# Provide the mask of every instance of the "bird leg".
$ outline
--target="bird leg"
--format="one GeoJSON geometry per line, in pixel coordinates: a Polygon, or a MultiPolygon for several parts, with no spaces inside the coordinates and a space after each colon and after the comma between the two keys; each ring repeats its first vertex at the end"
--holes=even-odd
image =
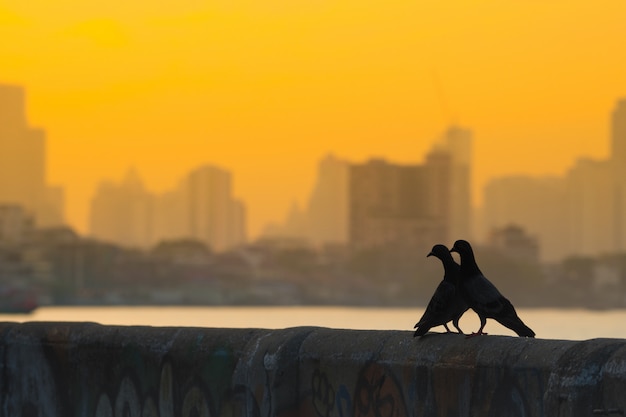
{"type": "Polygon", "coordinates": [[[458,331],[458,334],[464,334],[460,327],[459,326],[459,321],[460,320],[457,319],[453,320],[453,324],[458,331]]]}
{"type": "Polygon", "coordinates": [[[483,330],[486,324],[486,318],[480,316],[481,325],[478,331],[469,335],[466,336],[466,338],[471,338],[476,336],[487,335],[487,333],[483,332],[483,330]]]}
{"type": "Polygon", "coordinates": [[[480,329],[478,332],[474,332],[468,335],[466,335],[466,339],[474,337],[483,335],[487,335],[489,333],[482,332],[480,329]]]}
{"type": "Polygon", "coordinates": [[[448,327],[446,322],[445,324],[444,322],[443,326],[445,327],[446,331],[446,333],[452,333],[448,327]]]}

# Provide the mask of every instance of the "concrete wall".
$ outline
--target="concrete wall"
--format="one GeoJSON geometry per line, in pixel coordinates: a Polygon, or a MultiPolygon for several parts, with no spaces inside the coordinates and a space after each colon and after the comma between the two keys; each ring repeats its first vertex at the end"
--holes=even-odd
{"type": "Polygon", "coordinates": [[[580,342],[489,336],[467,339],[459,335],[431,334],[416,340],[409,331],[361,331],[303,327],[279,330],[133,327],[102,326],[90,323],[0,323],[0,416],[20,417],[75,416],[119,417],[290,416],[340,417],[345,416],[399,417],[404,416],[570,416],[621,415],[626,408],[626,340],[598,339],[580,342]]]}

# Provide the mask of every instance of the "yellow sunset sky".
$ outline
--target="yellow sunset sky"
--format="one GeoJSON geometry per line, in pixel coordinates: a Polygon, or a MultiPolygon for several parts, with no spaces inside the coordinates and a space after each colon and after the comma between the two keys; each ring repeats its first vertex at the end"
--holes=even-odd
{"type": "Polygon", "coordinates": [[[0,82],[25,86],[30,124],[47,131],[47,181],[66,187],[67,220],[80,231],[86,231],[89,203],[100,179],[120,180],[131,166],[136,167],[150,190],[160,192],[171,188],[191,169],[207,162],[233,171],[235,194],[247,204],[250,236],[254,238],[268,221],[282,221],[293,200],[305,205],[314,182],[318,160],[329,152],[357,163],[376,156],[400,163],[420,163],[428,149],[449,124],[456,123],[474,131],[473,203],[480,204],[483,184],[490,178],[510,174],[564,174],[580,155],[606,159],[610,151],[609,117],[617,99],[626,96],[626,1],[532,0],[467,1],[245,0],[106,0],[0,0],[0,82]]]}

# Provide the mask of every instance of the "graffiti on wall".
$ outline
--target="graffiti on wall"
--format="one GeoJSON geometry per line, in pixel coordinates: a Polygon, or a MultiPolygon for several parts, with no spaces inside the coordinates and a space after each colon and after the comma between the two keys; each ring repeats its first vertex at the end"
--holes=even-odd
{"type": "Polygon", "coordinates": [[[310,392],[310,400],[317,417],[343,417],[347,416],[364,417],[404,417],[408,415],[402,387],[390,368],[381,365],[374,362],[369,362],[359,370],[356,376],[350,375],[350,381],[341,381],[341,377],[330,377],[327,372],[317,368],[312,372],[310,392]]]}
{"type": "Polygon", "coordinates": [[[147,397],[141,398],[137,387],[131,378],[127,376],[122,379],[115,397],[112,400],[106,392],[99,395],[94,415],[96,417],[173,417],[177,415],[184,417],[210,417],[209,402],[204,391],[197,386],[193,386],[184,393],[180,413],[175,413],[175,405],[173,394],[172,368],[170,363],[165,363],[161,370],[159,394],[158,398],[147,397]]]}
{"type": "MultiPolygon", "coordinates": [[[[205,338],[196,336],[179,339],[176,346],[129,342],[106,344],[100,339],[90,344],[78,343],[63,335],[52,341],[41,336],[17,332],[11,340],[4,339],[0,347],[0,415],[24,417],[63,417],[82,416],[105,417],[208,417],[220,416],[273,417],[402,417],[422,415],[476,415],[497,416],[506,411],[507,415],[544,415],[545,392],[556,392],[561,384],[578,380],[566,373],[562,378],[550,377],[551,368],[492,366],[477,367],[463,356],[430,364],[414,361],[381,361],[366,351],[362,357],[311,353],[302,357],[299,342],[286,349],[278,342],[264,345],[255,341],[213,346],[205,338]]],[[[600,364],[611,351],[586,368],[583,376],[593,382],[602,375],[600,364]]],[[[528,353],[517,345],[507,353],[507,360],[515,365],[528,353]]],[[[622,404],[612,400],[611,407],[622,404]]]]}

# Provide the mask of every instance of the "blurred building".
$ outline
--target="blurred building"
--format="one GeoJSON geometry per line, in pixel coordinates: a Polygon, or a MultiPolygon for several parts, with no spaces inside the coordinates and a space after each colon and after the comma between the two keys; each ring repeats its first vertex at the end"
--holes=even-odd
{"type": "Polygon", "coordinates": [[[241,200],[233,198],[231,206],[232,208],[232,212],[230,216],[230,232],[228,247],[229,248],[242,245],[246,243],[248,239],[247,234],[247,208],[244,202],[241,200]]]}
{"type": "Polygon", "coordinates": [[[136,170],[130,169],[121,183],[101,182],[91,203],[90,230],[91,235],[104,241],[114,243],[128,247],[137,247],[144,248],[153,244],[153,224],[154,196],[146,190],[142,180],[136,170]]]}
{"type": "Polygon", "coordinates": [[[165,240],[193,238],[205,244],[215,251],[222,251],[243,244],[246,239],[246,213],[244,204],[232,196],[232,178],[230,172],[211,166],[204,166],[191,171],[174,189],[159,195],[148,192],[136,171],[131,169],[120,184],[108,182],[101,183],[92,201],[91,214],[91,234],[103,240],[129,247],[139,247],[146,248],[165,240]]]}
{"type": "MultiPolygon", "coordinates": [[[[437,178],[429,178],[429,165],[402,165],[390,164],[383,160],[375,159],[363,164],[353,164],[350,169],[349,206],[350,213],[349,234],[351,245],[357,248],[378,247],[385,245],[396,245],[423,248],[431,247],[434,242],[446,242],[448,238],[448,228],[445,219],[446,213],[437,213],[433,208],[431,197],[438,192],[449,187],[449,176],[441,176],[437,178]]],[[[441,165],[442,161],[438,157],[437,164],[441,165]]]]}
{"type": "Polygon", "coordinates": [[[187,214],[189,236],[207,244],[214,251],[222,251],[244,243],[245,239],[246,216],[244,204],[234,198],[232,192],[232,176],[230,172],[214,166],[206,165],[191,172],[183,183],[187,214]]]}
{"type": "Polygon", "coordinates": [[[184,239],[190,237],[188,221],[186,213],[186,198],[185,189],[181,183],[177,187],[155,197],[154,226],[154,231],[155,243],[162,241],[184,239]]]}
{"type": "Polygon", "coordinates": [[[504,255],[510,258],[536,263],[539,262],[539,243],[536,237],[527,234],[523,227],[511,224],[501,228],[494,229],[490,234],[488,241],[489,246],[497,250],[504,255]]]}
{"type": "Polygon", "coordinates": [[[310,198],[307,209],[308,227],[308,234],[311,241],[314,245],[337,244],[344,244],[348,242],[348,198],[349,176],[349,163],[332,155],[328,155],[318,163],[317,180],[310,198]]]}
{"type": "MultiPolygon", "coordinates": [[[[62,302],[66,296],[70,299],[76,295],[85,296],[90,296],[89,292],[99,288],[101,292],[114,291],[114,282],[118,281],[119,273],[115,268],[119,263],[120,256],[124,250],[115,245],[94,240],[80,238],[73,241],[62,240],[51,245],[46,248],[46,255],[50,264],[50,272],[55,283],[53,289],[53,296],[62,302]]],[[[130,286],[140,277],[136,276],[123,283],[130,286]]]]}
{"type": "Polygon", "coordinates": [[[432,155],[442,153],[450,155],[451,159],[449,168],[449,184],[446,210],[448,210],[446,223],[448,224],[450,239],[471,239],[472,210],[471,197],[471,169],[473,136],[471,130],[452,125],[444,133],[431,152],[432,155]]]}
{"type": "Polygon", "coordinates": [[[540,255],[542,260],[557,260],[567,255],[570,249],[566,243],[569,228],[568,215],[567,187],[565,179],[558,177],[507,176],[489,180],[484,189],[484,208],[482,213],[485,232],[487,237],[496,230],[501,229],[511,224],[517,225],[538,238],[541,243],[541,251],[540,255]]]}
{"type": "Polygon", "coordinates": [[[617,102],[611,116],[611,154],[609,160],[594,160],[582,157],[568,173],[566,178],[568,189],[568,245],[571,254],[595,256],[596,255],[626,251],[626,98],[617,102]]]}
{"type": "Polygon", "coordinates": [[[46,139],[44,130],[29,126],[25,112],[25,90],[19,86],[0,84],[0,203],[21,205],[25,210],[33,215],[37,225],[48,226],[60,225],[63,221],[63,194],[56,189],[50,189],[46,184],[45,176],[46,166],[45,143],[46,139]]]}
{"type": "Polygon", "coordinates": [[[47,186],[44,191],[44,195],[41,208],[37,214],[37,226],[45,228],[62,226],[66,224],[65,217],[65,191],[63,187],[59,186],[47,186]]]}
{"type": "Polygon", "coordinates": [[[281,223],[271,223],[266,226],[262,233],[262,240],[268,239],[287,242],[290,241],[311,241],[309,220],[305,211],[300,206],[297,201],[292,201],[292,203],[283,222],[281,223]]]}
{"type": "Polygon", "coordinates": [[[568,189],[568,236],[567,243],[570,254],[594,256],[603,253],[609,253],[616,250],[615,241],[616,230],[615,226],[616,214],[616,194],[614,178],[609,162],[589,159],[580,159],[568,173],[566,178],[568,189]]]}
{"type": "Polygon", "coordinates": [[[365,163],[353,163],[328,155],[319,162],[317,179],[306,208],[302,209],[294,202],[283,223],[267,225],[263,233],[263,237],[275,239],[294,239],[305,240],[316,246],[349,244],[355,247],[371,247],[389,244],[430,248],[434,242],[448,242],[462,238],[469,239],[472,219],[471,194],[470,190],[472,135],[471,131],[455,126],[446,130],[426,156],[423,165],[401,165],[388,162],[382,159],[372,159],[365,163]]]}
{"type": "Polygon", "coordinates": [[[613,160],[621,164],[622,169],[626,171],[626,97],[617,102],[612,114],[611,121],[611,156],[613,160]]]}
{"type": "Polygon", "coordinates": [[[613,173],[615,192],[615,227],[614,244],[616,249],[620,251],[626,251],[626,98],[618,101],[612,114],[611,121],[611,162],[613,173]]]}
{"type": "Polygon", "coordinates": [[[609,159],[603,160],[580,158],[563,178],[504,177],[490,181],[485,188],[483,213],[486,232],[510,223],[518,224],[537,237],[541,243],[541,259],[546,260],[557,260],[569,255],[597,256],[603,254],[626,251],[626,98],[617,102],[611,117],[611,155],[609,159]]]}
{"type": "Polygon", "coordinates": [[[485,231],[488,236],[496,230],[511,224],[517,225],[536,237],[541,244],[540,258],[545,261],[557,261],[571,254],[592,256],[615,251],[617,204],[615,182],[609,161],[582,158],[569,170],[565,177],[543,177],[513,176],[497,178],[488,182],[484,190],[484,204],[483,211],[485,231]]]}
{"type": "Polygon", "coordinates": [[[268,224],[264,229],[262,235],[263,239],[291,241],[306,241],[318,247],[327,245],[346,244],[348,240],[348,216],[349,210],[348,203],[350,163],[332,155],[328,155],[319,161],[318,165],[316,182],[311,193],[307,206],[303,208],[294,200],[283,222],[268,224]]]}
{"type": "Polygon", "coordinates": [[[28,240],[31,236],[34,230],[34,222],[33,217],[26,212],[21,206],[15,205],[0,205],[0,244],[18,245],[28,240]]]}
{"type": "Polygon", "coordinates": [[[427,155],[422,165],[404,165],[390,164],[383,160],[371,160],[364,164],[354,164],[350,167],[349,180],[349,242],[357,247],[377,246],[392,243],[429,249],[434,243],[449,243],[461,238],[470,239],[470,226],[472,221],[471,194],[470,190],[472,135],[471,131],[453,125],[443,135],[427,155]]]}

